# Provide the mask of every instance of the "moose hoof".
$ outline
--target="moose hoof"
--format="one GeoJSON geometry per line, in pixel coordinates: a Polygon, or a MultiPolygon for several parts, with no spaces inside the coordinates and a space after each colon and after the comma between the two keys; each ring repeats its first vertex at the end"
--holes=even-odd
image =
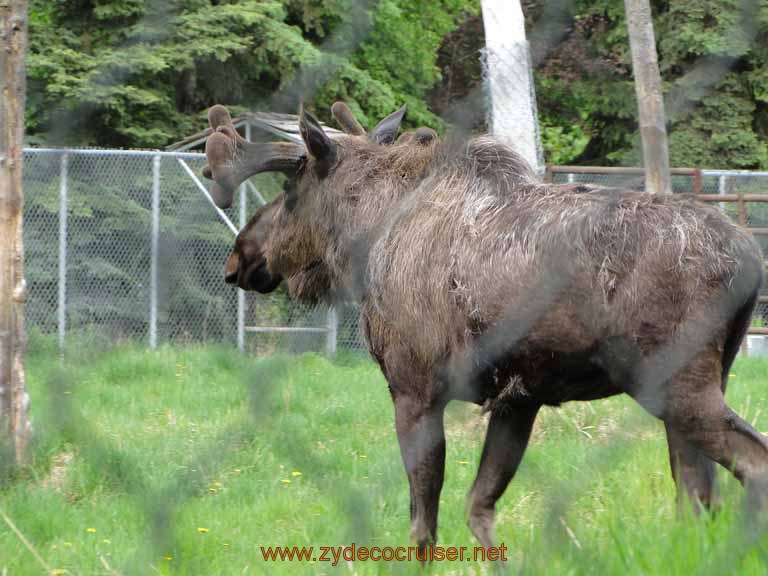
{"type": "Polygon", "coordinates": [[[485,509],[473,509],[470,513],[467,519],[467,523],[470,530],[483,547],[488,548],[493,547],[493,511],[485,509]]]}

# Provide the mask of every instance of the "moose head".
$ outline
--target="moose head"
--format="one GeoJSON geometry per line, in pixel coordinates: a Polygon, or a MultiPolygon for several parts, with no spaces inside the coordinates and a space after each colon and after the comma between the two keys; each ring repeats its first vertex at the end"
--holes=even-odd
{"type": "MultiPolygon", "coordinates": [[[[225,266],[225,281],[230,284],[234,284],[242,289],[267,294],[275,290],[284,279],[282,273],[269,271],[266,264],[266,250],[270,243],[274,222],[274,217],[280,205],[281,198],[277,198],[257,210],[248,223],[239,233],[225,266]]],[[[286,279],[288,291],[292,296],[306,302],[315,303],[327,297],[331,288],[329,276],[324,266],[318,261],[286,279]]]]}
{"type": "Polygon", "coordinates": [[[295,205],[301,179],[307,180],[308,172],[324,162],[317,145],[326,146],[332,155],[344,147],[359,148],[368,145],[375,147],[388,146],[408,146],[415,150],[432,150],[438,137],[434,130],[424,127],[397,135],[406,110],[402,108],[381,121],[368,135],[345,103],[337,101],[331,109],[332,115],[346,135],[336,140],[330,139],[316,120],[308,112],[301,115],[300,126],[306,145],[290,144],[250,144],[236,132],[227,109],[218,105],[209,110],[209,124],[216,131],[209,140],[206,150],[209,163],[203,174],[215,181],[212,192],[217,205],[224,207],[231,205],[234,191],[244,179],[256,173],[267,171],[279,171],[287,174],[284,193],[273,201],[258,209],[246,226],[239,233],[225,268],[225,281],[244,289],[267,293],[273,291],[287,277],[288,291],[294,296],[306,301],[318,301],[330,291],[330,281],[326,267],[317,258],[311,259],[312,247],[283,245],[281,252],[303,255],[303,261],[284,267],[280,262],[267,266],[266,253],[277,230],[276,219],[283,204],[295,205]]]}

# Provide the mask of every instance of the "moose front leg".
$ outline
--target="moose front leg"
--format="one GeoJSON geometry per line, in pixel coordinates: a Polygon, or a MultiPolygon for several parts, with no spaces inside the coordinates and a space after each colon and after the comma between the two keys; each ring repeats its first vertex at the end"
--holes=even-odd
{"type": "Polygon", "coordinates": [[[521,461],[527,445],[534,422],[540,406],[535,403],[516,406],[505,406],[503,411],[492,412],[488,426],[485,442],[477,475],[467,501],[467,522],[473,534],[486,549],[494,546],[493,537],[493,525],[495,505],[513,477],[521,461]]]}
{"type": "Polygon", "coordinates": [[[439,500],[444,478],[445,454],[445,442],[443,418],[445,404],[429,405],[419,398],[414,398],[404,395],[396,395],[394,399],[396,415],[396,428],[402,457],[410,483],[411,505],[411,522],[410,537],[421,550],[436,541],[439,500]]]}

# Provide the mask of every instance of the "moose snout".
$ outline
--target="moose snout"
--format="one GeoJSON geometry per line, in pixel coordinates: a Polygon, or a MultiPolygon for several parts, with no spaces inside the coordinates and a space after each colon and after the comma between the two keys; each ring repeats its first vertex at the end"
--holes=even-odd
{"type": "Polygon", "coordinates": [[[239,252],[235,250],[230,255],[226,263],[224,276],[226,283],[235,285],[244,290],[254,290],[261,293],[266,294],[275,290],[282,281],[282,277],[278,274],[271,274],[268,269],[266,259],[262,257],[251,259],[245,259],[240,256],[239,252]]]}

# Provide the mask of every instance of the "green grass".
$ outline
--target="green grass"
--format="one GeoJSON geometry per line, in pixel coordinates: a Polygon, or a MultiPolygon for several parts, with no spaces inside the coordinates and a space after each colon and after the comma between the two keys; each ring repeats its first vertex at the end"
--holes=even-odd
{"type": "MultiPolygon", "coordinates": [[[[387,387],[377,368],[365,360],[350,358],[333,363],[319,356],[249,359],[227,350],[207,348],[164,348],[154,353],[130,346],[107,349],[94,344],[70,353],[62,368],[50,343],[39,340],[27,360],[36,436],[30,465],[0,489],[0,506],[51,568],[73,574],[108,574],[108,567],[121,574],[310,574],[342,571],[360,574],[419,573],[417,564],[377,563],[266,563],[261,557],[260,546],[399,546],[408,544],[408,488],[393,429],[393,412],[387,387]]],[[[743,490],[721,471],[724,502],[721,513],[706,519],[678,518],[661,425],[624,397],[542,411],[525,461],[499,505],[497,536],[509,548],[508,572],[531,574],[766,574],[768,562],[753,529],[742,524],[743,490]]],[[[464,499],[478,463],[485,421],[476,407],[457,403],[449,407],[447,471],[440,518],[440,545],[475,546],[464,521],[464,499]]],[[[765,431],[768,360],[738,360],[728,394],[730,405],[765,431]]],[[[6,524],[0,521],[0,568],[13,575],[42,574],[41,567],[6,524]]],[[[433,563],[430,574],[492,573],[488,563],[433,563]]]]}

